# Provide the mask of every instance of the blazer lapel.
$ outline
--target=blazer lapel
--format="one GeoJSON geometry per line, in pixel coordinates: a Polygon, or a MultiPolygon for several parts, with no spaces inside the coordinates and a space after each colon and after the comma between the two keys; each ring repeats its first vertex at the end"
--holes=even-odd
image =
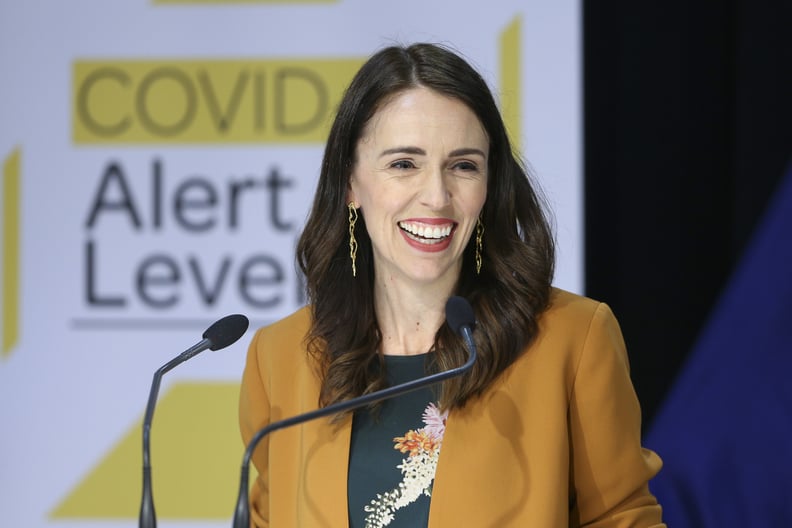
{"type": "Polygon", "coordinates": [[[327,417],[307,426],[305,430],[304,457],[305,463],[302,495],[303,499],[302,509],[305,517],[299,520],[301,526],[336,528],[348,527],[347,484],[348,462],[351,437],[352,416],[347,416],[338,424],[330,424],[327,417]]]}

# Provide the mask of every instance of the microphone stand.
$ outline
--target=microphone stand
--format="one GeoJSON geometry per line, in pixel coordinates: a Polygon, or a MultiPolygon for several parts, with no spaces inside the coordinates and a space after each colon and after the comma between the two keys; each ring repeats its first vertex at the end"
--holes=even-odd
{"type": "Polygon", "coordinates": [[[154,411],[162,376],[175,367],[207,349],[218,350],[226,347],[237,341],[247,330],[250,321],[242,314],[233,314],[222,318],[211,325],[202,335],[203,339],[158,369],[154,374],[143,423],[143,480],[141,504],[139,518],[139,528],[156,528],[156,515],[153,502],[151,482],[150,447],[150,432],[154,411]]]}
{"type": "Polygon", "coordinates": [[[475,362],[477,354],[475,344],[472,337],[471,325],[465,324],[458,329],[467,345],[469,356],[467,361],[463,365],[438,373],[393,386],[352,399],[332,404],[322,408],[271,423],[258,431],[249,442],[244,454],[241,471],[239,494],[233,521],[233,528],[249,528],[249,467],[253,452],[260,441],[271,432],[322,417],[359,408],[363,406],[429,386],[462,374],[471,368],[475,362]]]}
{"type": "Polygon", "coordinates": [[[151,481],[150,448],[150,433],[153,416],[162,376],[169,371],[180,364],[212,346],[212,340],[205,338],[197,343],[158,369],[154,374],[151,387],[143,424],[143,478],[141,507],[139,517],[139,528],[156,528],[156,517],[153,500],[151,481]]]}

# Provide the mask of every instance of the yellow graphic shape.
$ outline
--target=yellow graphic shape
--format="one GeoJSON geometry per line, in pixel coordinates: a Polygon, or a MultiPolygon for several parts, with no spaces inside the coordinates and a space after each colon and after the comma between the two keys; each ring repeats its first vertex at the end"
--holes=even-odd
{"type": "MultiPolygon", "coordinates": [[[[151,430],[151,457],[153,501],[158,519],[229,519],[233,516],[239,485],[239,475],[244,449],[238,427],[238,407],[239,387],[237,383],[180,383],[173,386],[157,404],[151,430]]],[[[51,513],[52,519],[137,519],[139,515],[142,481],[142,418],[141,423],[131,430],[90,472],[51,513]]]]}
{"type": "Polygon", "coordinates": [[[3,331],[0,347],[0,355],[4,358],[9,357],[19,338],[19,309],[20,271],[19,267],[20,253],[20,177],[21,151],[17,148],[8,156],[3,165],[2,224],[2,324],[3,331]]]}
{"type": "Polygon", "coordinates": [[[518,14],[507,26],[500,35],[500,79],[502,111],[504,116],[504,120],[514,152],[520,152],[521,134],[521,53],[520,47],[521,37],[521,18],[518,14]]]}
{"type": "Polygon", "coordinates": [[[78,60],[73,65],[72,91],[73,95],[72,136],[76,144],[202,144],[321,143],[325,141],[337,106],[348,84],[363,62],[361,58],[310,59],[296,58],[288,60],[167,60],[147,61],[110,59],[98,61],[78,60]]]}

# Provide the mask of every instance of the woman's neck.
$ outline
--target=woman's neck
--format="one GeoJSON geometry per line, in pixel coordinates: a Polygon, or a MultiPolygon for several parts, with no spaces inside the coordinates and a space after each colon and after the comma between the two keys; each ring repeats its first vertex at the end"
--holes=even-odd
{"type": "Polygon", "coordinates": [[[378,284],[375,288],[375,305],[377,321],[382,335],[382,352],[386,355],[413,355],[428,352],[433,345],[436,333],[445,320],[445,304],[453,289],[447,286],[427,287],[390,283],[392,284],[378,284]]]}

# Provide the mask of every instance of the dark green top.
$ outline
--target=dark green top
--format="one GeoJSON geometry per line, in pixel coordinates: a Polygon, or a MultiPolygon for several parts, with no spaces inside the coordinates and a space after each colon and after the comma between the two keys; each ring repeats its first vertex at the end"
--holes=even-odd
{"type": "MultiPolygon", "coordinates": [[[[431,486],[445,423],[434,404],[436,397],[431,386],[383,402],[377,414],[373,415],[367,410],[357,411],[354,416],[351,440],[348,481],[349,526],[353,528],[405,527],[416,528],[428,525],[431,486]],[[398,444],[405,452],[395,448],[398,444]],[[399,469],[403,464],[406,470],[399,469]]],[[[415,356],[385,356],[388,382],[392,385],[412,380],[425,375],[425,363],[428,353],[415,356]]]]}

